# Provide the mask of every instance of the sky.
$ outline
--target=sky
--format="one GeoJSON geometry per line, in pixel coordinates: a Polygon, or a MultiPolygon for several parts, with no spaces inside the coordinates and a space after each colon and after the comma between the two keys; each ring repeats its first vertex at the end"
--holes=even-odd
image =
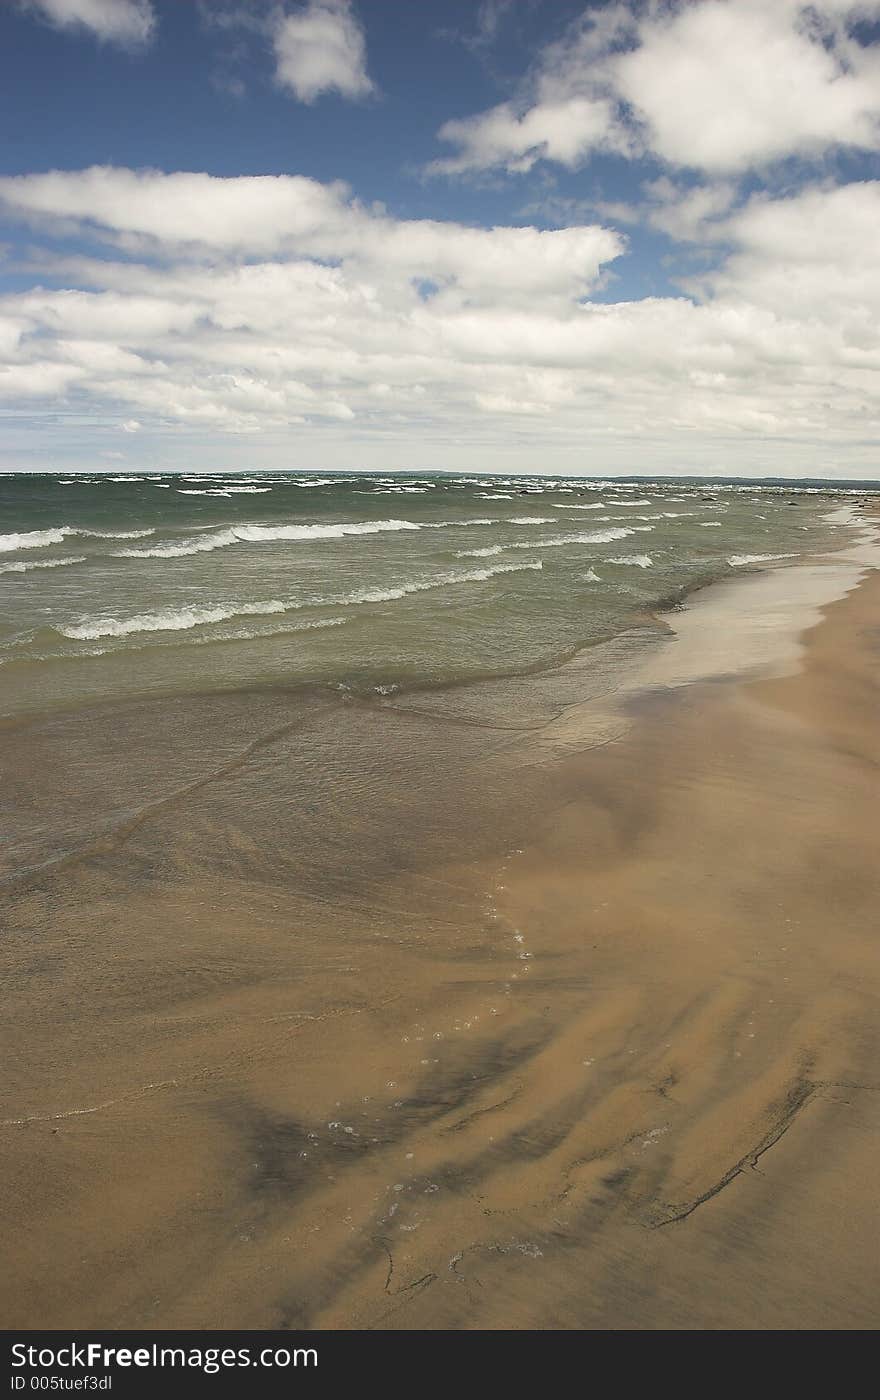
{"type": "Polygon", "coordinates": [[[2,0],[0,17],[0,470],[338,469],[880,478],[880,0],[277,0],[2,0]]]}

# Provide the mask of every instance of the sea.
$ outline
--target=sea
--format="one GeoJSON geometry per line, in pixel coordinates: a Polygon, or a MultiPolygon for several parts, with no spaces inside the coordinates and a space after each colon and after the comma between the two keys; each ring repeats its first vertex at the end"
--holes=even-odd
{"type": "Polygon", "coordinates": [[[841,529],[833,507],[865,490],[844,491],[795,483],[773,486],[464,476],[334,475],[254,472],[240,474],[7,475],[0,483],[0,717],[117,698],[262,687],[323,688],[377,695],[533,672],[626,631],[677,604],[695,590],[741,572],[785,565],[833,547],[841,529]]]}

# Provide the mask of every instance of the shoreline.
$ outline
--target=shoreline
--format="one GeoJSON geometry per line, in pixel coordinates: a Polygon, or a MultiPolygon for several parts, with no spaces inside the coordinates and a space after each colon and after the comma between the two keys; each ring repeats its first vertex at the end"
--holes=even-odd
{"type": "MultiPolygon", "coordinates": [[[[873,941],[876,900],[876,625],[880,586],[865,540],[828,564],[772,570],[708,590],[674,616],[676,642],[647,648],[614,698],[575,699],[547,723],[484,735],[464,717],[383,702],[351,711],[381,765],[393,740],[401,771],[393,810],[377,811],[369,771],[347,810],[347,845],[327,822],[306,752],[322,740],[322,714],[307,716],[258,756],[151,812],[121,844],[93,851],[74,869],[45,873],[12,903],[12,936],[2,952],[13,1053],[0,1127],[0,1152],[17,1206],[0,1312],[7,1326],[622,1327],[849,1327],[877,1325],[879,1231],[871,1184],[879,975],[873,941]],[[262,792],[274,781],[286,797],[291,828],[261,820],[262,792]],[[693,672],[713,629],[725,637],[727,669],[693,672]],[[760,619],[774,598],[770,664],[760,619]],[[732,639],[718,618],[746,617],[752,621],[732,639]]],[[[532,712],[584,687],[584,667],[533,682],[532,712]]]]}

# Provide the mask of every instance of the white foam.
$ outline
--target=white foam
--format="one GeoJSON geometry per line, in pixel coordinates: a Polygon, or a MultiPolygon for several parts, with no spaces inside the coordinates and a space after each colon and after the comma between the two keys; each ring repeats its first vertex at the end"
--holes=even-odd
{"type": "Polygon", "coordinates": [[[799,557],[795,554],[791,553],[785,554],[751,554],[733,555],[729,557],[728,564],[734,567],[738,567],[754,563],[766,562],[784,559],[789,559],[799,557]]]}
{"type": "Polygon", "coordinates": [[[138,558],[170,558],[183,557],[243,543],[286,542],[340,539],[349,536],[372,535],[380,533],[494,524],[494,520],[481,518],[458,521],[418,522],[394,519],[366,522],[350,522],[330,524],[268,525],[240,525],[227,527],[199,537],[161,543],[150,548],[118,551],[117,557],[138,558]]]}
{"type": "Polygon", "coordinates": [[[0,536],[0,553],[11,552],[48,547],[63,543],[68,537],[77,536],[106,539],[135,539],[144,538],[153,534],[154,529],[147,529],[126,531],[96,530],[65,525],[44,530],[11,533],[0,536]]]}
{"type": "Polygon", "coordinates": [[[506,546],[501,544],[468,550],[456,551],[456,557],[461,558],[482,558],[496,556],[503,553],[508,549],[514,547],[527,547],[525,546],[506,546]]]}
{"type": "Polygon", "coordinates": [[[178,488],[178,494],[225,497],[230,497],[236,494],[262,494],[271,492],[271,486],[224,484],[224,487],[198,488],[193,487],[185,488],[178,488]]]}
{"type": "Polygon", "coordinates": [[[636,566],[644,569],[653,566],[653,559],[648,555],[641,555],[623,556],[612,558],[607,562],[614,564],[629,566],[636,566]]]}
{"type": "Polygon", "coordinates": [[[538,525],[556,523],[554,517],[543,517],[523,516],[521,517],[511,517],[508,523],[521,526],[528,525],[538,525]]]}
{"type": "Polygon", "coordinates": [[[244,604],[229,603],[208,607],[185,607],[177,609],[169,608],[155,613],[141,614],[125,619],[110,617],[87,618],[75,625],[57,626],[56,630],[66,637],[78,640],[92,640],[103,637],[119,637],[141,632],[178,631],[227,620],[236,616],[262,615],[284,612],[287,605],[277,599],[262,603],[244,604]]]}
{"type": "Polygon", "coordinates": [[[48,569],[86,562],[85,556],[73,556],[58,559],[34,561],[18,561],[0,564],[0,574],[29,572],[35,570],[48,569]]]}
{"type": "Polygon", "coordinates": [[[74,531],[72,533],[93,538],[106,539],[115,539],[124,540],[145,538],[151,536],[156,532],[153,528],[145,528],[126,531],[96,530],[85,529],[74,531]]]}
{"type": "Polygon", "coordinates": [[[0,552],[7,552],[46,547],[62,543],[67,536],[77,532],[71,526],[63,526],[58,528],[21,532],[14,532],[0,536],[0,552]]]}
{"type": "MultiPolygon", "coordinates": [[[[67,637],[76,640],[93,640],[105,637],[122,637],[141,632],[182,631],[227,620],[234,617],[278,614],[308,606],[345,606],[391,601],[411,594],[454,585],[486,581],[496,575],[525,571],[540,571],[544,565],[539,561],[527,561],[522,563],[440,574],[432,578],[402,584],[391,588],[363,589],[346,595],[315,599],[306,602],[273,600],[251,603],[229,603],[210,606],[187,606],[124,618],[105,616],[83,618],[76,624],[56,625],[55,630],[67,637]]],[[[317,620],[307,625],[338,625],[331,621],[317,620]]]]}
{"type": "Polygon", "coordinates": [[[529,561],[518,564],[509,564],[486,568],[459,572],[451,572],[428,579],[387,589],[372,589],[362,590],[334,601],[338,603],[356,604],[392,601],[411,594],[454,585],[486,581],[497,575],[525,571],[540,571],[543,567],[541,561],[529,561]]]}
{"type": "Polygon", "coordinates": [[[516,549],[549,548],[581,544],[604,544],[628,537],[633,534],[652,527],[631,527],[581,533],[563,536],[547,537],[538,541],[509,543],[511,544],[490,546],[457,552],[457,557],[485,557],[516,549]]]}

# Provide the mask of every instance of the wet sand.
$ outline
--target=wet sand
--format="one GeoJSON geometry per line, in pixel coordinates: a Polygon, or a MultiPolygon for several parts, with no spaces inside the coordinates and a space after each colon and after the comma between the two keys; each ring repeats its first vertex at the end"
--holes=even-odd
{"type": "MultiPolygon", "coordinates": [[[[55,717],[3,737],[9,794],[24,790],[29,774],[54,772],[72,831],[96,813],[88,839],[67,850],[37,838],[6,889],[0,1162],[5,1267],[0,1284],[0,1322],[13,1327],[696,1328],[860,1328],[880,1323],[880,1212],[875,1192],[880,1120],[880,959],[876,940],[880,866],[880,573],[825,608],[788,673],[639,689],[600,719],[569,703],[542,718],[537,699],[477,718],[463,700],[347,707],[271,694],[114,708],[101,721],[100,757],[86,757],[75,721],[55,717]],[[126,761],[148,733],[163,759],[121,798],[126,761]]],[[[51,802],[37,783],[25,810],[36,815],[51,802]]]]}

